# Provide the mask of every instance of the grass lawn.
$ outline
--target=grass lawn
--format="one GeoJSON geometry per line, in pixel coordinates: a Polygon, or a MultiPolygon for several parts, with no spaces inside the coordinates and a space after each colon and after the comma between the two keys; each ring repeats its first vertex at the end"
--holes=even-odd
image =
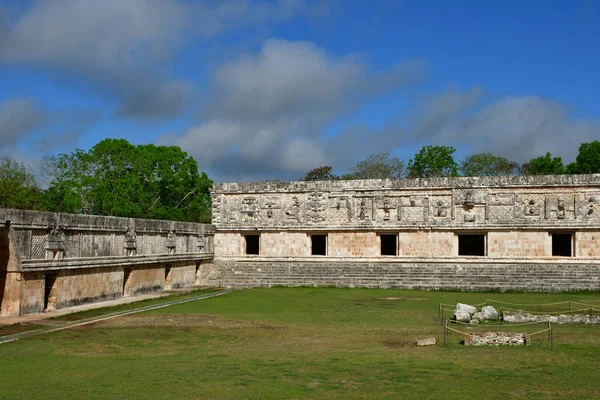
{"type": "Polygon", "coordinates": [[[456,334],[449,346],[415,347],[414,340],[430,336],[443,337],[442,326],[435,323],[439,303],[482,303],[486,298],[517,303],[543,303],[567,300],[600,303],[600,293],[537,294],[525,293],[464,293],[391,290],[312,288],[274,288],[241,291],[214,298],[192,302],[0,345],[0,399],[258,399],[262,398],[391,399],[431,398],[448,399],[480,398],[582,399],[600,398],[600,326],[554,326],[555,351],[551,351],[545,342],[535,340],[532,347],[477,348],[460,346],[456,334]]]}

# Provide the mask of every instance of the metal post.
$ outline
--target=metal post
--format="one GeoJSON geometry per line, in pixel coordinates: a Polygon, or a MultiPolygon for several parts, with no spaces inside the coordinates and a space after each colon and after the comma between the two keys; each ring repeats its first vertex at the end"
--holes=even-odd
{"type": "Polygon", "coordinates": [[[551,350],[554,350],[553,345],[553,333],[551,324],[549,322],[550,332],[550,342],[551,350]]]}
{"type": "Polygon", "coordinates": [[[570,316],[571,312],[571,301],[568,301],[568,313],[570,316]]]}
{"type": "Polygon", "coordinates": [[[445,321],[444,332],[444,347],[446,347],[447,337],[447,330],[448,320],[445,321]]]}
{"type": "Polygon", "coordinates": [[[440,302],[438,310],[438,320],[441,325],[443,323],[442,316],[442,306],[440,302]]]}

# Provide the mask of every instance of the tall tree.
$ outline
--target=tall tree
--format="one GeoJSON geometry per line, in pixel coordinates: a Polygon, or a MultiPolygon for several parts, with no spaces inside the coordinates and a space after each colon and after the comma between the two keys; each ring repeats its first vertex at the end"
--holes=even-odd
{"type": "Polygon", "coordinates": [[[307,172],[305,176],[302,180],[307,181],[333,180],[339,179],[339,177],[332,173],[332,166],[321,166],[311,170],[307,172]]]}
{"type": "Polygon", "coordinates": [[[584,174],[600,173],[600,141],[596,140],[589,143],[582,143],[579,148],[579,153],[574,163],[568,165],[567,169],[569,173],[584,174]]]}
{"type": "Polygon", "coordinates": [[[560,157],[552,157],[551,153],[546,153],[546,155],[537,157],[530,160],[528,164],[528,170],[529,174],[534,175],[552,175],[561,174],[565,173],[565,167],[560,157]]]}
{"type": "Polygon", "coordinates": [[[53,159],[49,159],[47,169],[53,176],[48,191],[48,199],[49,207],[61,211],[105,215],[210,222],[210,196],[209,192],[212,182],[205,173],[199,174],[196,161],[177,146],[133,145],[122,139],[106,139],[98,143],[87,152],[78,149],[69,154],[62,154],[53,159]]]}
{"type": "Polygon", "coordinates": [[[37,181],[30,168],[22,162],[17,161],[9,157],[2,157],[0,160],[0,208],[35,209],[43,209],[43,194],[39,187],[37,181]]]}
{"type": "Polygon", "coordinates": [[[341,177],[344,179],[399,179],[405,177],[406,171],[404,161],[397,157],[392,156],[388,153],[377,153],[371,155],[364,160],[358,163],[353,167],[349,169],[349,173],[341,177]]]}
{"type": "Polygon", "coordinates": [[[491,153],[480,153],[467,156],[460,162],[460,171],[462,176],[499,176],[518,175],[521,171],[521,164],[507,159],[503,157],[496,156],[491,153]]]}
{"type": "Polygon", "coordinates": [[[453,146],[437,146],[429,145],[424,147],[409,161],[408,168],[408,176],[412,178],[438,177],[443,176],[458,176],[458,166],[453,157],[455,150],[453,146]]]}

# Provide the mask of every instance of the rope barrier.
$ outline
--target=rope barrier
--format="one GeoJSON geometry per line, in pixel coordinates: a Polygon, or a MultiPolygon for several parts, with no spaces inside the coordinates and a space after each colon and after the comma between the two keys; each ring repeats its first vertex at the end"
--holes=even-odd
{"type": "Polygon", "coordinates": [[[541,333],[546,332],[551,330],[551,328],[548,328],[544,329],[544,330],[529,334],[530,337],[541,333]]]}
{"type": "Polygon", "coordinates": [[[509,323],[505,321],[504,323],[500,324],[481,324],[483,325],[475,324],[471,324],[466,322],[450,320],[450,324],[451,323],[474,326],[474,327],[481,326],[485,327],[494,326],[508,326],[512,327],[528,325],[539,324],[546,324],[549,322],[547,321],[536,321],[520,323],[509,323]]]}
{"type": "Polygon", "coordinates": [[[487,299],[488,302],[491,301],[496,303],[512,305],[519,306],[544,306],[551,305],[566,304],[570,302],[571,301],[565,301],[553,303],[545,303],[533,304],[513,303],[506,302],[494,300],[492,299],[487,299]]]}
{"type": "Polygon", "coordinates": [[[561,311],[562,310],[543,311],[532,311],[513,308],[505,307],[501,310],[515,311],[520,312],[524,312],[532,314],[539,314],[543,315],[545,314],[549,315],[559,313],[574,313],[584,311],[588,311],[594,308],[589,308],[573,310],[567,310],[561,311]]]}

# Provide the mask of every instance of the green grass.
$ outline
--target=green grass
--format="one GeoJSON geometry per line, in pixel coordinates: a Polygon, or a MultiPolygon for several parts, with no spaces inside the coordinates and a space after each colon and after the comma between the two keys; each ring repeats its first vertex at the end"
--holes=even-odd
{"type": "Polygon", "coordinates": [[[458,345],[459,335],[451,336],[450,346],[415,347],[414,340],[430,336],[443,337],[442,327],[435,324],[439,303],[481,303],[487,298],[518,303],[541,303],[568,300],[588,301],[600,299],[600,293],[578,293],[556,294],[433,292],[389,290],[312,288],[276,288],[242,291],[117,319],[91,326],[71,329],[0,345],[0,399],[258,399],[262,398],[393,399],[429,398],[450,399],[476,398],[587,399],[600,397],[598,361],[600,357],[600,326],[555,326],[555,350],[551,351],[545,342],[537,341],[530,347],[475,348],[458,345]],[[378,297],[399,297],[405,300],[379,300],[378,297]]]}
{"type": "Polygon", "coordinates": [[[126,311],[147,306],[164,303],[170,301],[181,300],[197,296],[202,294],[220,291],[223,289],[211,288],[205,288],[203,289],[194,290],[180,294],[172,294],[150,299],[112,306],[97,308],[50,318],[51,320],[62,321],[75,321],[88,318],[116,312],[126,311]]]}

